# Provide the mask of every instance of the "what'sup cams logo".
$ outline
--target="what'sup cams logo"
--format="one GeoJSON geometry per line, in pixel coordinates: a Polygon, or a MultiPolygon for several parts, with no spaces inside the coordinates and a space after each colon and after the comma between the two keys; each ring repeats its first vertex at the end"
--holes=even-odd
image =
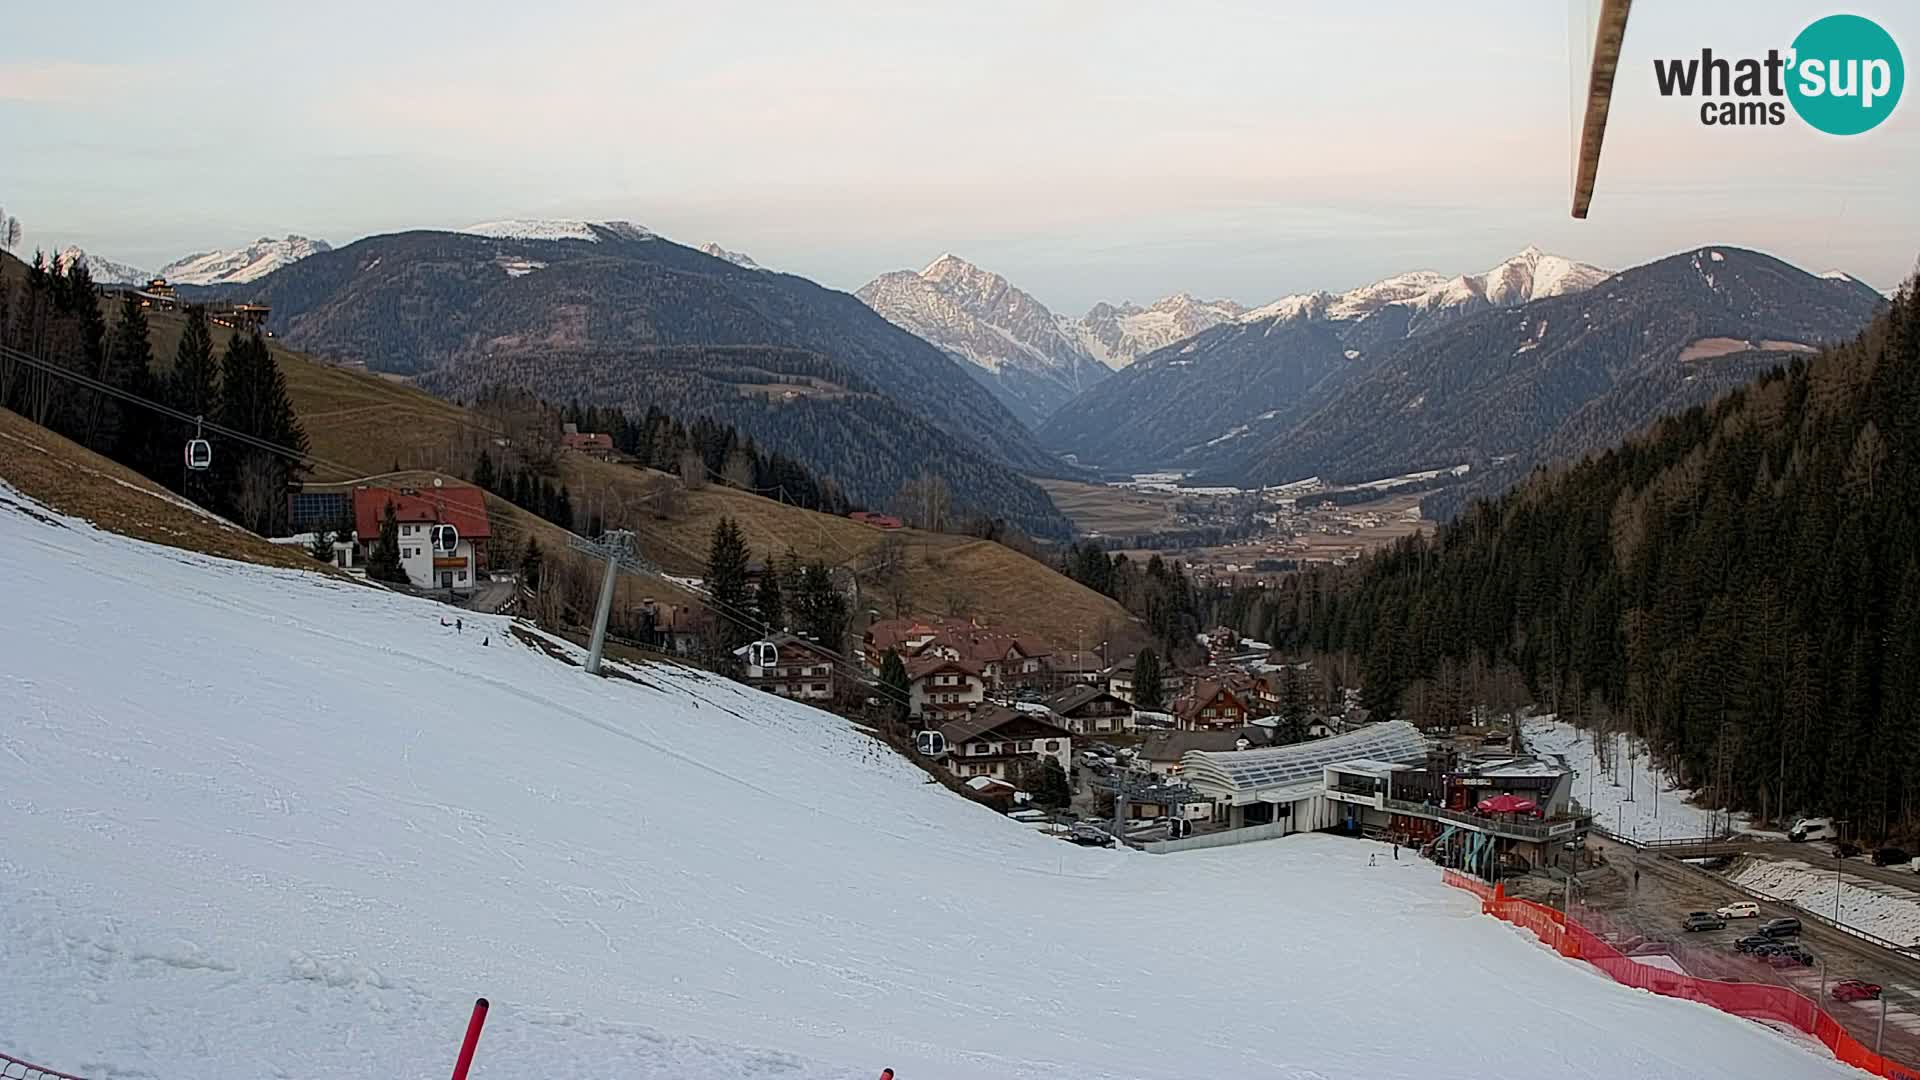
{"type": "Polygon", "coordinates": [[[1708,126],[1783,125],[1789,106],[1806,124],[1832,135],[1863,134],[1883,122],[1898,103],[1904,83],[1904,69],[1898,46],[1887,32],[1872,20],[1847,13],[1821,18],[1801,31],[1786,52],[1770,48],[1764,58],[1727,59],[1704,47],[1697,58],[1654,60],[1657,88],[1663,97],[1701,98],[1699,121],[1708,126]]]}

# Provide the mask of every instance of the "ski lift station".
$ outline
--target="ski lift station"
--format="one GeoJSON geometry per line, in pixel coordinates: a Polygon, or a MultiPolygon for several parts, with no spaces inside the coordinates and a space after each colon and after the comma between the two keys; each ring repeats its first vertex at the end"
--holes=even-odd
{"type": "Polygon", "coordinates": [[[1463,762],[1453,750],[1434,744],[1409,722],[1393,721],[1291,746],[1235,751],[1190,750],[1182,757],[1179,775],[1193,790],[1214,800],[1214,832],[1201,837],[1211,846],[1328,829],[1392,839],[1413,847],[1427,846],[1468,866],[1516,856],[1538,862],[1550,858],[1553,847],[1584,836],[1591,817],[1571,799],[1572,771],[1554,763],[1503,755],[1499,759],[1463,762]],[[1504,806],[1525,806],[1523,812],[1500,812],[1504,806]]]}

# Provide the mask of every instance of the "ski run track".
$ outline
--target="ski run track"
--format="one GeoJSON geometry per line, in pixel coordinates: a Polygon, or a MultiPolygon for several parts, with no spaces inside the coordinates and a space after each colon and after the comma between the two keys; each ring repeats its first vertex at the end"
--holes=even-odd
{"type": "Polygon", "coordinates": [[[1537,1073],[1561,1080],[1860,1076],[1754,1023],[1622,987],[1479,911],[1476,900],[1415,860],[1367,862],[1376,845],[1318,835],[1170,856],[1074,848],[957,798],[837,717],[670,665],[599,680],[515,640],[504,618],[464,615],[465,633],[440,625],[447,608],[323,576],[237,564],[109,535],[0,490],[0,1050],[95,1080],[446,1076],[475,996],[493,1002],[473,1077],[682,1078],[901,1078],[1456,1080],[1537,1073]]]}

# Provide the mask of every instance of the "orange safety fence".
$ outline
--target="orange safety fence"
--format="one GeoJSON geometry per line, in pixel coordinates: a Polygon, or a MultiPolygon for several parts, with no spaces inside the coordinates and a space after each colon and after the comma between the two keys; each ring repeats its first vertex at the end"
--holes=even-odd
{"type": "Polygon", "coordinates": [[[1920,1070],[1883,1056],[1864,1046],[1817,1003],[1787,986],[1728,982],[1687,975],[1634,961],[1600,936],[1562,912],[1537,902],[1506,897],[1503,889],[1453,871],[1443,873],[1445,883],[1474,893],[1482,899],[1482,912],[1527,929],[1564,956],[1588,962],[1619,983],[1661,995],[1699,1002],[1741,1017],[1787,1024],[1818,1039],[1842,1062],[1891,1080],[1920,1080],[1920,1070]]]}

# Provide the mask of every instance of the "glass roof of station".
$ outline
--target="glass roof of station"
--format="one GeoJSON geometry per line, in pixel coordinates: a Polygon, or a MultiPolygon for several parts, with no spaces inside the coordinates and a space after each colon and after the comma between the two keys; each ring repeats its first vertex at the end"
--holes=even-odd
{"type": "Polygon", "coordinates": [[[1188,751],[1181,759],[1181,776],[1191,783],[1221,797],[1239,795],[1242,802],[1261,789],[1293,786],[1322,779],[1325,767],[1361,758],[1384,763],[1417,763],[1425,760],[1428,742],[1413,725],[1402,720],[1372,725],[1349,733],[1282,747],[1239,751],[1188,751]]]}

